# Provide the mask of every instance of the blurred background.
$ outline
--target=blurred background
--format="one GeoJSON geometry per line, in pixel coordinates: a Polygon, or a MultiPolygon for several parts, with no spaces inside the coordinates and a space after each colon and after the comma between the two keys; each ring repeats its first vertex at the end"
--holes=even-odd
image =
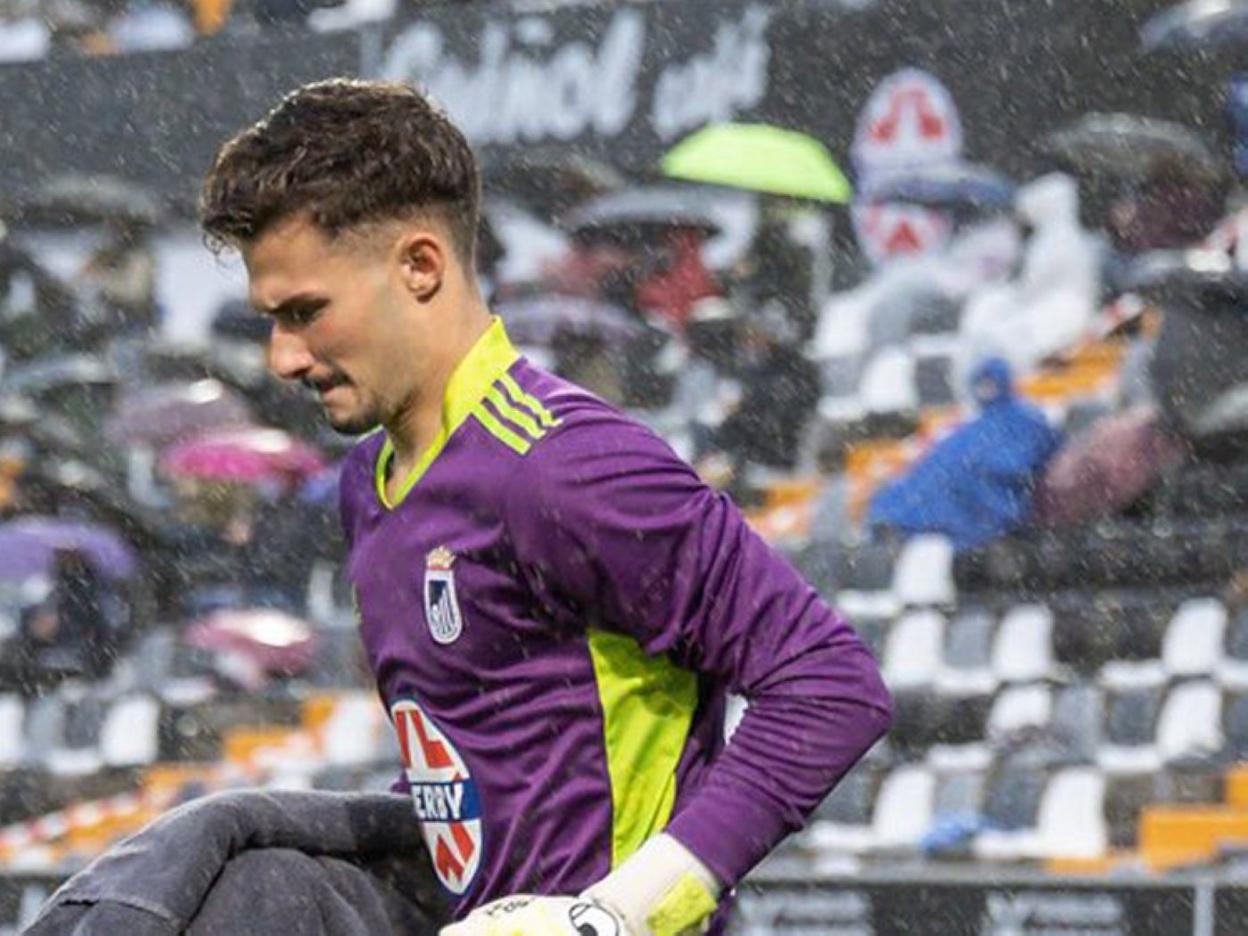
{"type": "Polygon", "coordinates": [[[846,615],[875,650],[897,701],[896,727],[740,893],[738,934],[1223,935],[1248,933],[1248,200],[1248,4],[1240,0],[773,0],[460,0],[0,0],[0,934],[17,932],[57,882],[160,811],[205,792],[241,785],[352,790],[388,789],[398,756],[363,663],[340,567],[335,470],[350,442],[323,429],[314,400],[265,376],[266,323],[246,307],[240,262],[205,250],[192,220],[196,187],[218,143],[298,83],[342,73],[398,79],[428,87],[478,146],[486,197],[478,263],[492,303],[525,353],[652,424],[846,615]]]}

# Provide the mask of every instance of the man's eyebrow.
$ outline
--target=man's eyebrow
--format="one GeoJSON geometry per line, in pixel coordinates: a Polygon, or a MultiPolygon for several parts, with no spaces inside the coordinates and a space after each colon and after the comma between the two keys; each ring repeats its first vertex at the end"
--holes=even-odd
{"type": "Polygon", "coordinates": [[[314,294],[299,294],[288,298],[270,308],[259,305],[253,306],[260,314],[272,317],[277,317],[297,311],[305,310],[311,307],[318,307],[328,303],[328,298],[314,294]]]}

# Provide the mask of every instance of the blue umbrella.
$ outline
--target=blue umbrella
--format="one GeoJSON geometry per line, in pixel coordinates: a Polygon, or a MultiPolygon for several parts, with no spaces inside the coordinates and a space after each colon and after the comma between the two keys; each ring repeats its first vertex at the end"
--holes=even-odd
{"type": "Polygon", "coordinates": [[[1141,30],[1142,45],[1146,51],[1171,50],[1218,47],[1248,47],[1248,2],[1244,0],[1192,0],[1156,14],[1147,20],[1141,30]]]}
{"type": "Polygon", "coordinates": [[[1016,184],[1004,175],[988,167],[968,162],[949,162],[897,170],[869,180],[863,192],[867,200],[875,202],[903,202],[935,207],[965,206],[1004,209],[1012,206],[1016,190],[1016,184]]]}
{"type": "Polygon", "coordinates": [[[136,572],[136,558],[134,552],[115,532],[96,524],[53,517],[27,516],[0,525],[0,580],[20,580],[31,576],[52,573],[57,551],[75,550],[81,552],[98,574],[118,580],[127,579],[136,572]]]}

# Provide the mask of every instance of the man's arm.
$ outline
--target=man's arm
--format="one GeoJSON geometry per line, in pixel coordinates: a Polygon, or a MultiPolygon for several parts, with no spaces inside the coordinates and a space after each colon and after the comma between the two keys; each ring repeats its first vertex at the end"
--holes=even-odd
{"type": "Polygon", "coordinates": [[[600,422],[571,424],[534,449],[522,483],[516,486],[509,518],[520,559],[536,573],[531,577],[542,601],[581,614],[586,623],[632,634],[649,654],[667,653],[682,666],[709,675],[749,700],[749,711],[695,793],[672,818],[666,830],[726,887],[731,887],[804,820],[841,777],[889,727],[891,705],[874,659],[852,629],[830,609],[787,563],[750,530],[732,502],[707,488],[652,432],[621,417],[604,416],[600,422]]]}

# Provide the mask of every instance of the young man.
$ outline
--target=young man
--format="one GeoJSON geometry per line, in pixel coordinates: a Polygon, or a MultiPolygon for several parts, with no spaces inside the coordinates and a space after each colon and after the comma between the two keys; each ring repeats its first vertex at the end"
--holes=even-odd
{"type": "Polygon", "coordinates": [[[446,936],[557,936],[563,934],[662,936],[722,929],[724,901],[733,886],[804,818],[889,725],[889,700],[871,656],[848,626],[749,529],[729,500],[711,490],[649,430],[519,356],[481,298],[473,272],[479,193],[475,160],[462,134],[416,90],[395,84],[336,80],[304,86],[222,148],[203,186],[202,223],[211,242],[242,252],[254,306],[272,319],[269,367],[317,392],[329,422],[344,433],[366,433],[342,468],[341,501],[363,642],[402,749],[405,777],[437,876],[456,904],[446,936]],[[731,691],[747,697],[750,707],[726,748],[721,739],[725,695],[731,691]]]}

